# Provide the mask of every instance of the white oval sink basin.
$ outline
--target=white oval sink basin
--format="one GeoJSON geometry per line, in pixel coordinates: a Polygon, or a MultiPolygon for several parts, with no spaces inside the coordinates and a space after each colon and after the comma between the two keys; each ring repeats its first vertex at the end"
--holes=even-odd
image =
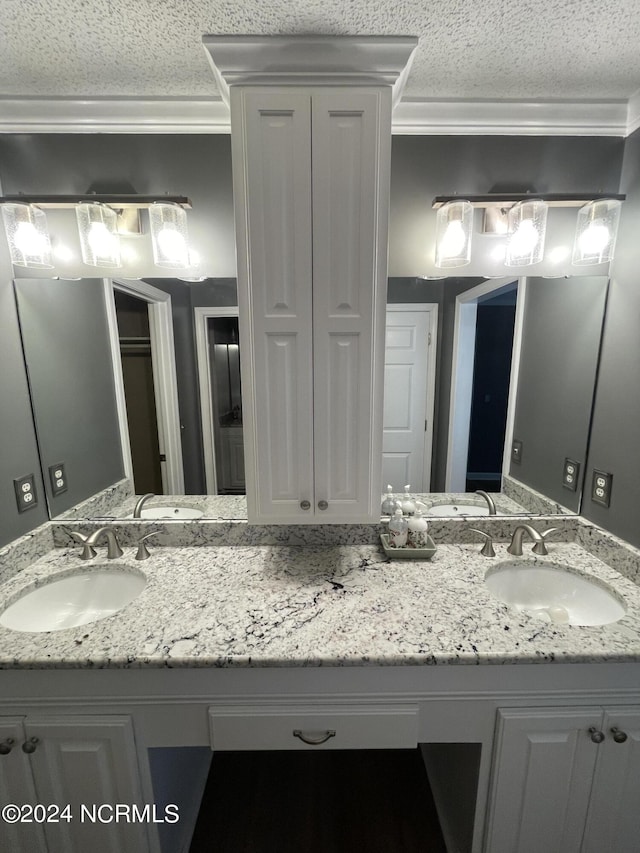
{"type": "Polygon", "coordinates": [[[442,504],[433,506],[427,511],[427,515],[434,517],[453,517],[476,516],[489,516],[489,506],[454,504],[442,504]]]}
{"type": "Polygon", "coordinates": [[[603,625],[618,621],[626,614],[626,608],[615,593],[605,586],[583,574],[576,573],[556,564],[542,564],[502,563],[486,574],[485,582],[490,591],[503,602],[519,610],[553,623],[583,626],[603,625]]]}
{"type": "MultiPolygon", "coordinates": [[[[197,509],[186,507],[162,506],[142,507],[140,519],[176,519],[189,520],[198,519],[203,516],[203,512],[197,509]]],[[[129,514],[126,518],[133,518],[133,514],[129,514]]]]}
{"type": "Polygon", "coordinates": [[[41,632],[52,631],[75,627],[107,617],[121,610],[141,593],[147,582],[145,575],[117,566],[97,566],[89,570],[80,571],[31,589],[7,607],[0,615],[0,625],[18,631],[41,632]]]}

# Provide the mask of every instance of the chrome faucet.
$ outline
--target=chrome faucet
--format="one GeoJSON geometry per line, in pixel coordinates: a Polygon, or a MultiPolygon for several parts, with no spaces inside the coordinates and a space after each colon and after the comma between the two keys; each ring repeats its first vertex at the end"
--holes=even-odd
{"type": "Polygon", "coordinates": [[[506,551],[515,556],[522,556],[522,541],[525,534],[528,534],[534,543],[532,551],[536,554],[545,556],[549,553],[544,539],[557,528],[551,528],[541,533],[529,524],[524,523],[517,526],[514,531],[512,537],[511,542],[506,551]]]}
{"type": "Polygon", "coordinates": [[[123,551],[117,540],[115,532],[112,528],[106,527],[102,527],[92,533],[86,540],[85,545],[91,549],[96,545],[103,533],[107,541],[107,558],[112,559],[117,558],[123,555],[123,551]]]}
{"type": "Polygon", "coordinates": [[[154,493],[147,493],[138,499],[133,511],[133,518],[141,518],[141,511],[145,503],[151,498],[155,496],[154,493]]]}
{"type": "Polygon", "coordinates": [[[476,490],[476,494],[481,495],[486,501],[488,505],[489,509],[489,515],[496,516],[496,509],[495,504],[492,497],[486,492],[482,490],[476,490]]]}

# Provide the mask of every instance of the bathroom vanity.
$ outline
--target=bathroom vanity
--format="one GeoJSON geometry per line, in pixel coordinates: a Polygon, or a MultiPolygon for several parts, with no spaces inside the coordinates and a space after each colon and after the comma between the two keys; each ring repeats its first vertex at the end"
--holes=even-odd
{"type": "MultiPolygon", "coordinates": [[[[496,558],[481,557],[478,544],[440,543],[433,561],[389,561],[377,544],[346,544],[336,528],[333,544],[294,544],[265,542],[275,529],[262,529],[262,543],[229,545],[156,547],[147,561],[135,561],[134,534],[140,536],[140,521],[118,525],[125,555],[111,561],[112,571],[143,571],[147,586],[126,608],[104,620],[41,635],[0,629],[2,743],[12,738],[12,748],[0,757],[4,801],[59,803],[60,791],[72,802],[155,803],[158,822],[96,825],[72,823],[33,825],[26,843],[25,824],[12,838],[12,850],[93,850],[172,851],[187,849],[213,750],[399,748],[421,746],[449,851],[633,851],[640,829],[635,802],[640,784],[640,619],[639,554],[575,517],[548,542],[549,557],[535,557],[536,564],[554,563],[596,579],[624,601],[626,614],[614,624],[588,627],[555,624],[500,603],[483,581],[489,568],[509,560],[507,527],[496,539],[496,558]],[[168,802],[179,807],[180,822],[164,821],[168,802]]],[[[94,561],[80,561],[78,546],[53,549],[2,584],[3,606],[25,588],[59,575],[108,563],[101,543],[94,561]]],[[[176,529],[198,528],[204,542],[206,522],[174,522],[176,529]]],[[[493,519],[493,525],[515,525],[518,520],[493,519]]],[[[454,525],[470,539],[465,521],[454,525]]],[[[522,561],[535,560],[527,544],[522,561]]]]}

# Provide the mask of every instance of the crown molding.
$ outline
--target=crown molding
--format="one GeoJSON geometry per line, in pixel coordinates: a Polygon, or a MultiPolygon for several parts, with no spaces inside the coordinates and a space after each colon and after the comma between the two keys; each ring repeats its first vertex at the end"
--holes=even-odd
{"type": "MultiPolygon", "coordinates": [[[[501,135],[626,136],[640,127],[640,90],[628,101],[589,102],[481,101],[430,101],[404,100],[397,105],[393,114],[393,133],[397,135],[501,135]]],[[[0,133],[128,133],[199,134],[230,133],[229,109],[221,99],[155,98],[26,98],[0,97],[0,133]]]]}
{"type": "Polygon", "coordinates": [[[230,133],[229,108],[219,99],[153,98],[22,98],[0,97],[0,132],[7,133],[164,133],[168,134],[185,133],[193,134],[202,133],[230,133]]]}
{"type": "Polygon", "coordinates": [[[629,98],[628,104],[627,125],[627,135],[630,135],[640,128],[640,88],[629,98]]]}
{"type": "Polygon", "coordinates": [[[393,115],[393,133],[399,135],[526,135],[591,136],[627,136],[627,101],[587,102],[533,101],[444,101],[404,100],[396,108],[393,115]]]}

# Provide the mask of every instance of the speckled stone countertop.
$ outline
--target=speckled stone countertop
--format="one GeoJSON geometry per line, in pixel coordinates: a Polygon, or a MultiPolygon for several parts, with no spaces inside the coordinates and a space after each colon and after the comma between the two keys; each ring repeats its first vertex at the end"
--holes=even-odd
{"type": "Polygon", "coordinates": [[[561,662],[640,661],[640,588],[576,543],[549,543],[549,557],[534,557],[527,546],[526,561],[551,562],[577,568],[609,585],[627,603],[627,614],[617,623],[605,626],[580,627],[552,624],[504,605],[489,592],[482,580],[487,570],[506,560],[512,561],[504,543],[498,543],[496,558],[480,557],[477,545],[440,545],[432,562],[388,560],[376,545],[296,546],[260,546],[156,548],[150,559],[137,563],[130,548],[123,557],[107,563],[102,552],[92,562],[79,560],[76,549],[56,549],[0,586],[0,609],[16,597],[22,589],[76,570],[105,566],[144,572],[149,582],[141,594],[118,614],[80,627],[45,633],[20,633],[0,627],[0,668],[88,668],[233,667],[494,664],[561,662]]]}

